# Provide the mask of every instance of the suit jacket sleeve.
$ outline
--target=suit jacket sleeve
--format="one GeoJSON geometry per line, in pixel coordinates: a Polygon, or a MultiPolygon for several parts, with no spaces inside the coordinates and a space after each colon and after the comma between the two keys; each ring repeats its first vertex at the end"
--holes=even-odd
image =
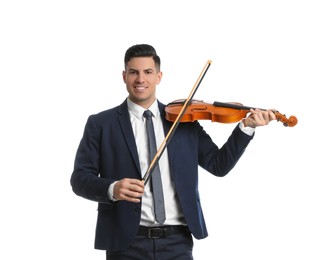
{"type": "Polygon", "coordinates": [[[78,195],[90,200],[106,203],[111,203],[108,196],[108,191],[109,187],[113,180],[103,178],[99,178],[100,166],[100,149],[101,151],[100,142],[100,128],[96,121],[95,116],[90,116],[87,121],[82,138],[77,151],[74,166],[74,170],[71,177],[71,184],[74,192],[78,195]]]}
{"type": "Polygon", "coordinates": [[[199,148],[198,161],[200,166],[216,176],[224,176],[229,173],[240,159],[249,143],[255,135],[250,136],[242,132],[238,125],[237,125],[228,139],[220,149],[215,143],[213,143],[209,135],[208,136],[202,128],[199,133],[199,148]]]}

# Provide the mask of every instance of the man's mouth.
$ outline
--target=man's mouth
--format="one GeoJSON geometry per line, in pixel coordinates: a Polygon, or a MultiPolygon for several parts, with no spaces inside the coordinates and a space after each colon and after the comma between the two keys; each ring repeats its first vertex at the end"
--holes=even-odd
{"type": "Polygon", "coordinates": [[[135,90],[136,89],[140,91],[146,90],[148,88],[145,86],[135,86],[135,90]]]}

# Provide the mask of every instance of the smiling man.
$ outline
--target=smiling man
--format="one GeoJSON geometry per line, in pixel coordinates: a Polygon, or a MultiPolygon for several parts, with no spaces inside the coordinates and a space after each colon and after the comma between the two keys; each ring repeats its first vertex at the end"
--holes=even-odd
{"type": "Polygon", "coordinates": [[[153,259],[193,259],[193,237],[199,240],[208,236],[198,190],[198,166],[217,176],[224,176],[235,166],[253,137],[256,126],[266,125],[275,118],[273,111],[252,110],[250,115],[236,126],[223,146],[219,148],[198,122],[183,123],[179,125],[162,155],[151,177],[152,181],[144,185],[142,178],[152,159],[153,150],[161,145],[173,123],[165,120],[165,106],[156,97],[156,87],[161,82],[162,74],[160,69],[161,61],[154,48],[146,44],[139,44],[131,47],[125,52],[123,79],[129,94],[121,105],[88,117],[83,136],[77,151],[71,182],[74,193],[85,198],[98,202],[98,216],[96,229],[95,248],[105,250],[107,259],[138,259],[142,260],[153,259]]]}

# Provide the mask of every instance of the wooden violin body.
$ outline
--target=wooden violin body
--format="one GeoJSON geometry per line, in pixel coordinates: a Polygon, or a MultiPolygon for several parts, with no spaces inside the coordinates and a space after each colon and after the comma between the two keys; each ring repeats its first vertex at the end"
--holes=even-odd
{"type": "MultiPolygon", "coordinates": [[[[207,103],[197,100],[192,100],[188,106],[185,112],[181,117],[180,122],[192,122],[198,120],[211,120],[212,122],[229,123],[233,123],[238,122],[242,119],[245,118],[250,111],[251,107],[246,107],[239,103],[229,103],[215,102],[212,104],[207,103]]],[[[178,100],[172,102],[167,105],[165,109],[166,115],[166,120],[174,122],[181,110],[184,100],[178,100]]],[[[285,115],[281,114],[277,111],[273,111],[276,117],[276,120],[282,122],[284,126],[294,127],[297,123],[297,119],[294,115],[287,119],[285,115]]]]}

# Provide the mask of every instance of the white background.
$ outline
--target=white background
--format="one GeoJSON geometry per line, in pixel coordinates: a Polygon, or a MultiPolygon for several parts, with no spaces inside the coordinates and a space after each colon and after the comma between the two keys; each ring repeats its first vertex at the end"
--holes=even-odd
{"type": "MultiPolygon", "coordinates": [[[[105,252],[93,249],[96,218],[96,203],[82,199],[72,192],[69,182],[76,150],[88,115],[120,104],[127,95],[122,79],[123,57],[126,49],[135,43],[148,43],[154,46],[161,57],[164,76],[157,93],[160,100],[166,103],[179,98],[186,98],[208,59],[214,61],[194,98],[206,101],[240,102],[245,105],[277,109],[288,116],[296,115],[299,122],[294,128],[286,128],[280,123],[272,122],[269,126],[257,129],[255,137],[242,158],[230,174],[223,178],[216,178],[200,170],[200,192],[210,237],[200,241],[195,240],[194,259],[255,260],[328,259],[328,249],[327,128],[326,102],[328,58],[328,10],[324,0],[226,1],[131,1],[83,1],[63,0],[51,1],[6,1],[0,2],[0,108],[1,113],[0,144],[1,176],[0,187],[1,213],[0,217],[1,259],[105,259],[105,252]]],[[[219,146],[224,143],[235,124],[202,123],[219,146]]]]}

